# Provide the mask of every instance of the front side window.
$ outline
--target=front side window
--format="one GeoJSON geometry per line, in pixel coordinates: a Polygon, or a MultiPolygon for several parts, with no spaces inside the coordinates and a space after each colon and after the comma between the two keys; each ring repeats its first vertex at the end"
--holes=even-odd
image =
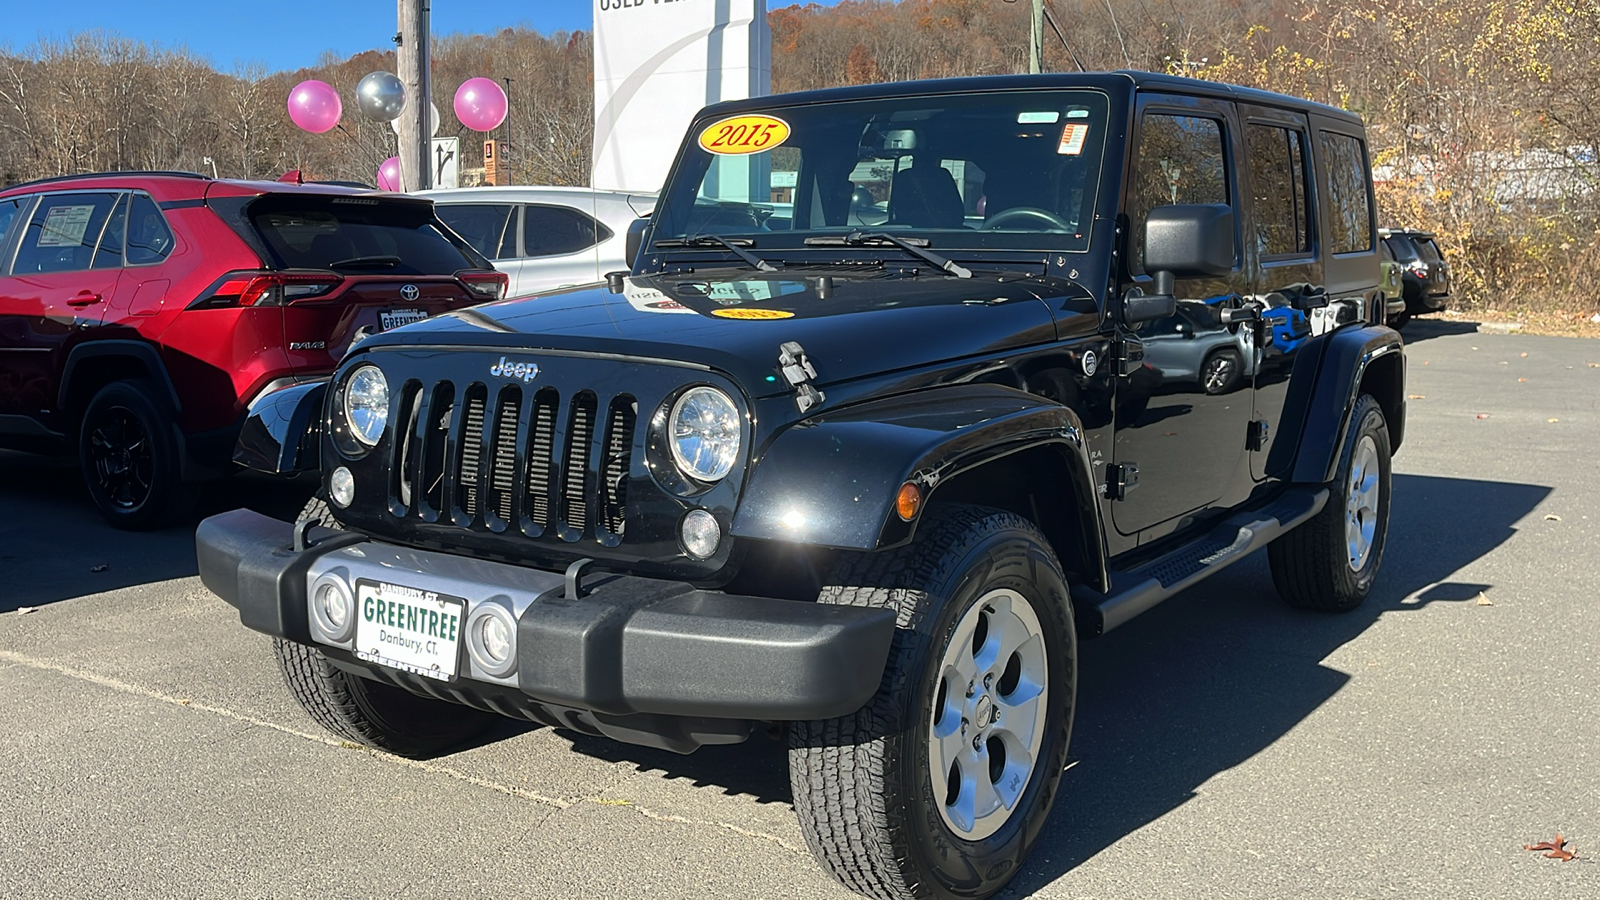
{"type": "Polygon", "coordinates": [[[689,146],[656,213],[653,240],[710,235],[745,238],[760,248],[800,248],[809,239],[836,239],[855,231],[881,231],[925,239],[932,248],[1086,250],[1108,130],[1108,98],[1095,91],[1065,90],[868,99],[774,108],[727,119],[701,119],[691,126],[689,146]]]}
{"type": "Polygon", "coordinates": [[[1180,204],[1230,204],[1228,173],[1220,122],[1214,119],[1163,113],[1149,113],[1143,117],[1130,196],[1131,207],[1129,214],[1134,260],[1143,260],[1145,223],[1151,211],[1160,206],[1180,204]]]}
{"type": "Polygon", "coordinates": [[[88,270],[107,221],[122,195],[115,193],[82,192],[46,195],[38,205],[23,235],[12,272],[19,275],[88,270]]]}
{"type": "Polygon", "coordinates": [[[517,221],[514,215],[515,206],[511,204],[452,203],[435,205],[436,216],[487,258],[496,260],[514,258],[517,254],[515,245],[517,221]]]}
{"type": "Polygon", "coordinates": [[[1302,255],[1310,252],[1307,200],[1308,196],[1303,133],[1297,129],[1270,125],[1250,124],[1245,130],[1258,251],[1262,257],[1302,255]]]}
{"type": "Polygon", "coordinates": [[[1341,253],[1371,251],[1372,247],[1371,181],[1363,143],[1359,139],[1338,133],[1321,132],[1321,146],[1326,165],[1330,192],[1329,227],[1332,253],[1341,253]]]}
{"type": "Polygon", "coordinates": [[[97,269],[106,268],[119,268],[123,262],[128,210],[128,199],[125,195],[117,204],[105,228],[93,258],[92,267],[97,269]]]}

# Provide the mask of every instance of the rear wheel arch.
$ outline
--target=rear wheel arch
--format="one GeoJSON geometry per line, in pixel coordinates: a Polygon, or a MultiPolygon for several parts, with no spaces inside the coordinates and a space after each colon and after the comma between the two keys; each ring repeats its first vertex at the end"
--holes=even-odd
{"type": "Polygon", "coordinates": [[[1391,353],[1373,359],[1362,372],[1358,394],[1369,394],[1377,401],[1383,412],[1389,434],[1391,454],[1399,450],[1404,436],[1405,417],[1404,356],[1399,353],[1391,353]]]}
{"type": "Polygon", "coordinates": [[[176,389],[156,349],[150,345],[139,341],[123,340],[107,340],[80,344],[71,351],[63,369],[58,398],[58,408],[75,423],[99,390],[115,381],[133,379],[149,379],[155,387],[155,398],[170,403],[170,411],[175,419],[182,408],[176,389]]]}

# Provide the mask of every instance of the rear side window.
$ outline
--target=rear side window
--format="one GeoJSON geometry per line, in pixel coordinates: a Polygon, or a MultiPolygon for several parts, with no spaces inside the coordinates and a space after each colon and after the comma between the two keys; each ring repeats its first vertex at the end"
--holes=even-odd
{"type": "Polygon", "coordinates": [[[1246,129],[1249,170],[1259,253],[1266,257],[1302,255],[1310,251],[1304,135],[1297,129],[1251,123],[1246,129]]]}
{"type": "Polygon", "coordinates": [[[551,256],[573,253],[586,249],[611,236],[610,231],[583,213],[562,207],[527,205],[524,214],[524,256],[531,257],[551,256]]]}
{"type": "Polygon", "coordinates": [[[1164,114],[1146,114],[1142,123],[1133,192],[1130,222],[1134,248],[1133,260],[1143,261],[1145,220],[1153,209],[1163,205],[1230,203],[1226,164],[1220,123],[1214,119],[1164,114]]]}
{"type": "Polygon", "coordinates": [[[435,210],[437,217],[488,259],[507,259],[517,257],[515,207],[510,204],[468,204],[437,204],[435,210]]]}
{"type": "Polygon", "coordinates": [[[136,266],[159,263],[169,256],[174,246],[173,234],[156,203],[148,195],[137,193],[132,197],[127,230],[127,264],[136,266]]]}
{"type": "Polygon", "coordinates": [[[1322,131],[1321,140],[1323,155],[1326,162],[1330,193],[1328,214],[1332,253],[1341,253],[1370,251],[1372,247],[1371,181],[1363,143],[1358,138],[1322,131]]]}
{"type": "Polygon", "coordinates": [[[45,195],[35,211],[23,235],[13,269],[14,274],[37,274],[86,270],[90,268],[95,250],[111,212],[121,198],[119,193],[80,193],[45,195]]]}
{"type": "Polygon", "coordinates": [[[434,223],[431,204],[402,201],[383,201],[367,198],[331,198],[287,194],[265,196],[249,204],[245,216],[272,256],[270,261],[276,268],[333,270],[352,273],[447,274],[481,265],[462,247],[456,245],[434,223]]]}

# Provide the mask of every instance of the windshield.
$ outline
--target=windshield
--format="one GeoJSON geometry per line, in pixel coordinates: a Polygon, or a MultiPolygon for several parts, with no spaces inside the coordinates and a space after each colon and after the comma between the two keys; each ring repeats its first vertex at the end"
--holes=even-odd
{"type": "MultiPolygon", "coordinates": [[[[732,117],[700,119],[691,127],[689,148],[657,212],[651,238],[655,243],[709,235],[744,239],[746,246],[765,249],[802,248],[806,239],[870,231],[922,238],[933,248],[1087,250],[1107,128],[1108,98],[1096,91],[1066,90],[887,98],[786,107],[732,117]]],[[[724,249],[710,242],[696,242],[711,250],[724,249]]]]}

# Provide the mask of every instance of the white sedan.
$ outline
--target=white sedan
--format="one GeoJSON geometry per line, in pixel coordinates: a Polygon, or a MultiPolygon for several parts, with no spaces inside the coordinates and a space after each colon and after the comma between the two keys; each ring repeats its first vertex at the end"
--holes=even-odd
{"type": "Polygon", "coordinates": [[[628,269],[624,249],[629,226],[636,218],[651,213],[656,201],[655,194],[615,192],[579,187],[506,186],[423,191],[418,194],[433,199],[438,217],[510,277],[508,296],[522,296],[599,281],[609,272],[628,269]]]}

